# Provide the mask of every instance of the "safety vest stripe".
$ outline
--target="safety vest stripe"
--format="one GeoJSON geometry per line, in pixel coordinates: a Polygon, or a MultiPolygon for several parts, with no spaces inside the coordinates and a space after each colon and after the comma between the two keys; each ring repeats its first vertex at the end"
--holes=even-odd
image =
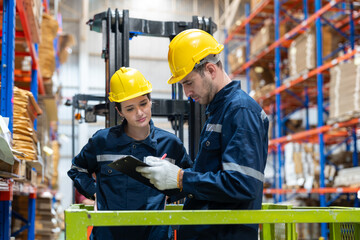
{"type": "Polygon", "coordinates": [[[81,172],[88,173],[87,169],[81,168],[74,165],[73,166],[72,164],[71,169],[75,169],[79,172],[81,172]]]}
{"type": "Polygon", "coordinates": [[[242,174],[252,177],[262,182],[264,182],[264,174],[252,168],[244,166],[234,163],[223,163],[223,170],[231,170],[239,172],[242,174]]]}
{"type": "Polygon", "coordinates": [[[222,125],[220,124],[207,124],[206,129],[206,131],[221,133],[222,131],[222,125]]]}
{"type": "Polygon", "coordinates": [[[97,157],[97,162],[112,161],[114,161],[124,157],[128,155],[116,155],[106,154],[104,155],[99,155],[95,156],[97,157]]]}

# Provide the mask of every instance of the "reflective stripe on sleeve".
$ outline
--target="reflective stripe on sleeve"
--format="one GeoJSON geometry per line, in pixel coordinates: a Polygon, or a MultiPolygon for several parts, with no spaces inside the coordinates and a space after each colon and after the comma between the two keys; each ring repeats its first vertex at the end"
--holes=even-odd
{"type": "Polygon", "coordinates": [[[222,131],[222,125],[220,124],[207,124],[206,129],[206,131],[212,131],[210,132],[214,131],[213,132],[221,133],[222,131]]]}
{"type": "Polygon", "coordinates": [[[87,169],[81,168],[74,165],[73,166],[72,164],[71,169],[75,169],[79,172],[88,173],[87,169]]]}
{"type": "Polygon", "coordinates": [[[261,111],[261,115],[262,121],[263,121],[268,118],[267,115],[264,110],[261,111]]]}
{"type": "Polygon", "coordinates": [[[124,157],[128,155],[116,155],[106,154],[104,155],[99,155],[95,156],[97,157],[97,162],[112,161],[114,161],[124,157]]]}
{"type": "Polygon", "coordinates": [[[240,173],[254,178],[262,182],[264,182],[264,174],[252,168],[244,166],[234,163],[223,163],[223,170],[230,170],[240,172],[240,173]]]}

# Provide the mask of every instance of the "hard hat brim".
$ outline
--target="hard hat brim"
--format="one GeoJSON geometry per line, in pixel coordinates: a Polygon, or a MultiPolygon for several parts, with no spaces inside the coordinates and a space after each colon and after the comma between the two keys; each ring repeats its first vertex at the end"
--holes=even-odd
{"type": "Polygon", "coordinates": [[[117,101],[113,98],[109,96],[108,99],[109,97],[110,102],[116,102],[120,103],[125,101],[139,97],[152,92],[152,88],[146,91],[139,92],[135,94],[128,96],[125,98],[121,99],[121,101],[117,101]]]}
{"type": "Polygon", "coordinates": [[[182,80],[183,77],[175,77],[171,76],[168,80],[167,83],[170,84],[174,84],[182,80]]]}

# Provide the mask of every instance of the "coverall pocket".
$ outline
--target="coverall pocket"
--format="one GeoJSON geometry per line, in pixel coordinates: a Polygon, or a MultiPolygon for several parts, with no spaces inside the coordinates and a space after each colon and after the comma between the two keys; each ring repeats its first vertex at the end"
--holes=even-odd
{"type": "Polygon", "coordinates": [[[208,137],[203,140],[202,144],[204,148],[211,151],[215,151],[220,149],[221,148],[220,141],[220,134],[218,133],[211,133],[208,137]]]}

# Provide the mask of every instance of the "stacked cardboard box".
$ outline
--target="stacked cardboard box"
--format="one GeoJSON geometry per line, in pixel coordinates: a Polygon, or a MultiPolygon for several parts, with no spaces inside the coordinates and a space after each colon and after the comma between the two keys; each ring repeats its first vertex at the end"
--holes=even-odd
{"type": "Polygon", "coordinates": [[[256,91],[259,90],[265,86],[270,84],[275,83],[274,78],[274,72],[269,69],[268,67],[264,66],[257,66],[252,68],[251,67],[250,73],[251,85],[251,89],[256,91]]]}
{"type": "Polygon", "coordinates": [[[308,31],[307,33],[303,34],[298,37],[292,42],[290,47],[288,51],[289,66],[290,70],[290,75],[293,76],[301,73],[305,70],[309,70],[316,67],[316,53],[315,49],[316,49],[315,35],[313,31],[308,31]]]}
{"type": "Polygon", "coordinates": [[[345,121],[350,119],[354,117],[358,117],[360,113],[360,65],[355,65],[353,61],[349,61],[342,64],[337,65],[330,70],[330,111],[329,122],[341,121],[345,121]]]}
{"type": "Polygon", "coordinates": [[[349,187],[360,187],[360,167],[351,167],[353,168],[348,168],[339,170],[339,171],[336,177],[335,176],[334,185],[336,187],[342,186],[349,187]]]}
{"type": "MultiPolygon", "coordinates": [[[[288,51],[288,56],[290,71],[290,76],[295,76],[303,73],[309,70],[316,68],[316,31],[314,27],[311,27],[306,33],[299,36],[292,42],[288,51]]],[[[322,57],[326,57],[336,49],[338,48],[339,43],[343,42],[344,38],[328,26],[322,28],[323,42],[323,53],[322,57]]],[[[328,61],[332,60],[330,57],[328,61]]]]}
{"type": "Polygon", "coordinates": [[[251,10],[255,10],[263,1],[264,0],[251,0],[250,6],[251,4],[251,10]]]}
{"type": "Polygon", "coordinates": [[[57,141],[53,141],[52,144],[52,148],[54,152],[52,158],[53,162],[52,163],[52,178],[51,183],[52,181],[52,186],[55,188],[57,188],[58,184],[58,167],[60,156],[60,143],[57,141]]]}
{"type": "Polygon", "coordinates": [[[275,37],[274,32],[274,24],[272,24],[272,20],[271,19],[267,19],[266,21],[265,19],[264,25],[255,35],[252,39],[250,49],[250,55],[253,56],[257,55],[259,52],[263,50],[274,42],[275,37]]]}
{"type": "MultiPolygon", "coordinates": [[[[12,210],[17,213],[25,219],[28,219],[28,196],[22,195],[14,195],[13,197],[12,206],[12,210]]],[[[17,231],[26,224],[18,218],[13,217],[11,225],[12,229],[12,233],[13,232],[17,231]]],[[[20,239],[25,240],[27,239],[27,230],[25,230],[18,235],[17,234],[16,239],[20,239]]]]}
{"type": "Polygon", "coordinates": [[[40,24],[41,26],[42,12],[42,1],[40,0],[22,0],[25,14],[26,14],[26,17],[29,24],[30,32],[31,37],[33,42],[38,43],[40,42],[41,29],[40,24]]]}
{"type": "Polygon", "coordinates": [[[228,56],[228,60],[230,67],[231,72],[233,72],[246,62],[246,47],[244,46],[240,46],[231,51],[231,52],[228,56]]]}
{"type": "Polygon", "coordinates": [[[47,14],[43,14],[43,17],[41,25],[41,29],[42,33],[41,38],[41,43],[39,46],[39,61],[41,74],[43,78],[47,79],[51,79],[52,75],[55,70],[55,52],[53,42],[57,34],[58,28],[58,24],[56,20],[52,16],[47,14]]]}
{"type": "Polygon", "coordinates": [[[57,239],[59,235],[60,230],[57,225],[56,214],[55,210],[53,209],[52,202],[52,198],[50,197],[39,197],[38,195],[37,202],[37,209],[35,223],[35,229],[36,239],[57,239]]]}
{"type": "Polygon", "coordinates": [[[36,133],[33,127],[33,123],[36,117],[40,114],[42,114],[42,111],[36,102],[31,92],[14,87],[14,107],[13,130],[13,148],[16,150],[26,154],[26,156],[19,156],[20,159],[27,160],[37,160],[37,143],[38,141],[36,133]]]}
{"type": "MultiPolygon", "coordinates": [[[[320,166],[319,155],[319,144],[305,143],[302,144],[298,143],[294,143],[290,142],[284,146],[285,162],[285,175],[286,187],[291,188],[301,188],[310,189],[319,187],[320,166]]],[[[324,170],[325,176],[325,182],[328,187],[332,186],[334,178],[336,171],[335,167],[331,165],[326,165],[324,170]]]]}

